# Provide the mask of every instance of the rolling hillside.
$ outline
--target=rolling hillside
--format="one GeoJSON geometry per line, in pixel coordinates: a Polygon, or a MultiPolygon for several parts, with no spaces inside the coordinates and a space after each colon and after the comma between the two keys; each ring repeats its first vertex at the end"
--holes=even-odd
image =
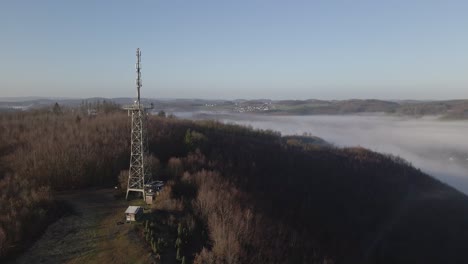
{"type": "MultiPolygon", "coordinates": [[[[400,158],[381,154],[361,148],[335,148],[314,137],[284,137],[273,131],[261,131],[209,121],[192,121],[152,116],[149,125],[149,138],[153,174],[168,182],[166,193],[160,196],[152,212],[155,222],[154,237],[163,236],[162,230],[176,230],[179,223],[185,227],[183,253],[189,263],[464,263],[468,247],[468,199],[465,195],[419,171],[400,158]]],[[[103,111],[92,117],[66,110],[62,112],[38,111],[7,113],[1,114],[0,147],[0,184],[3,189],[0,210],[8,213],[0,218],[0,251],[3,258],[26,249],[31,237],[38,237],[52,218],[61,216],[54,211],[54,191],[74,189],[75,195],[81,189],[89,187],[113,187],[119,182],[118,173],[128,168],[129,148],[129,121],[126,113],[103,111]]],[[[176,237],[167,236],[166,240],[169,245],[176,242],[176,237]]],[[[162,253],[162,259],[175,258],[167,253],[162,253]]],[[[137,228],[131,235],[142,233],[137,228]]]]}

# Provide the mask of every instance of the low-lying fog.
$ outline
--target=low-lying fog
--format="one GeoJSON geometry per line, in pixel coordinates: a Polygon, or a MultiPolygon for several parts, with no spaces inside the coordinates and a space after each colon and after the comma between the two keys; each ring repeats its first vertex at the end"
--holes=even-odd
{"type": "Polygon", "coordinates": [[[279,131],[284,135],[300,135],[307,133],[320,137],[337,146],[361,146],[375,151],[397,155],[409,161],[416,167],[463,192],[468,195],[468,121],[440,121],[436,117],[412,118],[381,115],[327,116],[273,116],[246,114],[182,113],[174,113],[180,117],[194,119],[215,119],[227,123],[247,125],[260,129],[270,129],[279,131]]]}

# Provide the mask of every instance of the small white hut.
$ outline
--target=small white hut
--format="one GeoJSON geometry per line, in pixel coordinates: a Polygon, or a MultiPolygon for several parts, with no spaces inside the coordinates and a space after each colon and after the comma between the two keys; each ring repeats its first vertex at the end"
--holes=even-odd
{"type": "Polygon", "coordinates": [[[155,193],[151,192],[146,192],[145,195],[145,200],[146,204],[151,205],[149,204],[153,204],[155,197],[155,193]]]}
{"type": "Polygon", "coordinates": [[[125,212],[127,222],[128,221],[136,221],[140,218],[143,213],[143,208],[140,206],[129,206],[125,212]]]}

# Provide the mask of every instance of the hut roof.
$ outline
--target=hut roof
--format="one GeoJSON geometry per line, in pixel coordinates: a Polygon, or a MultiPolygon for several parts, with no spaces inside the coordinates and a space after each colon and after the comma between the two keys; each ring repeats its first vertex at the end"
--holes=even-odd
{"type": "Polygon", "coordinates": [[[127,214],[135,214],[142,208],[139,206],[129,206],[125,212],[127,214]]]}

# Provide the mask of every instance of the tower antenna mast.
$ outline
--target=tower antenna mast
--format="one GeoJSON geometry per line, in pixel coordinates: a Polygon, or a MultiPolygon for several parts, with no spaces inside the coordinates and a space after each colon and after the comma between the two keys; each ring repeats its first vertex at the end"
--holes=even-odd
{"type": "Polygon", "coordinates": [[[137,102],[140,103],[140,90],[142,86],[141,75],[141,66],[140,68],[141,60],[141,51],[138,47],[136,53],[137,60],[136,65],[137,80],[136,78],[137,97],[137,102]]]}
{"type": "Polygon", "coordinates": [[[128,110],[129,116],[131,113],[131,147],[130,162],[126,198],[128,199],[129,192],[141,192],[145,200],[145,186],[151,179],[151,175],[145,163],[145,158],[148,154],[146,123],[147,123],[147,115],[146,110],[154,108],[151,106],[145,106],[142,102],[141,104],[140,91],[142,86],[141,77],[141,53],[140,49],[137,49],[136,54],[137,59],[136,66],[136,71],[137,75],[136,79],[137,97],[133,104],[131,105],[124,106],[124,110],[128,110]]]}

